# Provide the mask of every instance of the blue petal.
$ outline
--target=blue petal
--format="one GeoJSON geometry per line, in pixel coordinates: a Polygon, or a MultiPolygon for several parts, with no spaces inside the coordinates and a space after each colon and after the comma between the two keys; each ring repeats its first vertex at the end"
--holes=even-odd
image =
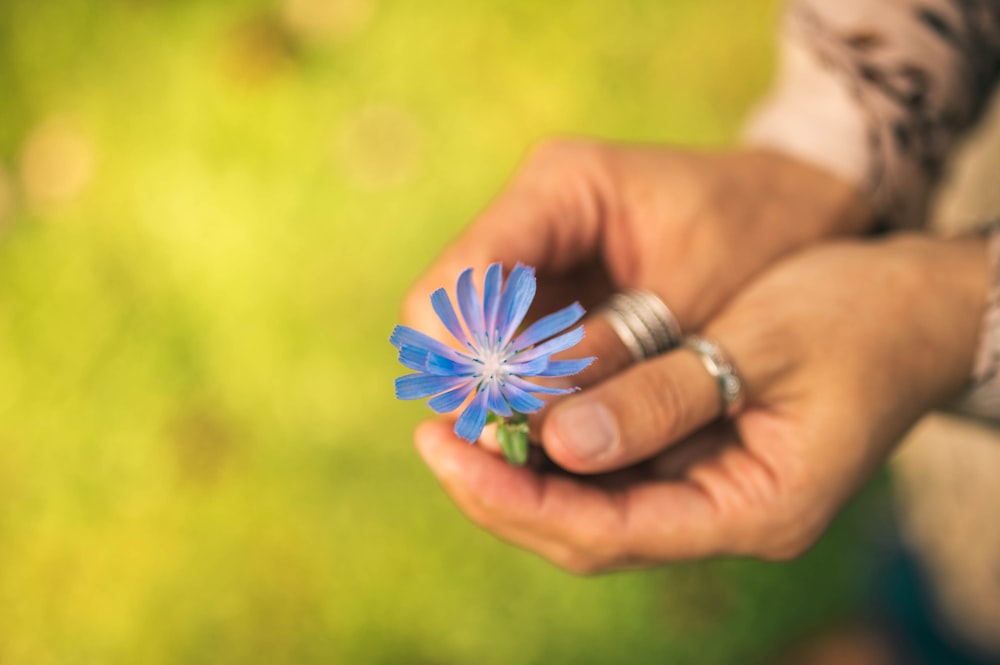
{"type": "Polygon", "coordinates": [[[440,394],[428,401],[428,406],[438,413],[448,413],[458,408],[466,399],[476,387],[476,382],[470,379],[464,384],[447,392],[440,394]]]}
{"type": "Polygon", "coordinates": [[[584,334],[583,326],[580,326],[569,332],[549,340],[539,345],[515,355],[513,359],[519,362],[523,362],[537,358],[554,354],[568,349],[580,342],[583,338],[584,334]]]}
{"type": "Polygon", "coordinates": [[[441,376],[419,373],[402,376],[396,379],[395,384],[396,398],[405,400],[420,399],[438,394],[454,388],[468,381],[468,377],[441,376]]]}
{"type": "Polygon", "coordinates": [[[487,406],[487,390],[481,389],[462,413],[455,424],[454,431],[456,435],[472,443],[478,439],[485,425],[488,411],[487,406]]]}
{"type": "Polygon", "coordinates": [[[520,413],[532,413],[542,408],[545,404],[541,400],[529,394],[511,382],[507,382],[502,388],[505,397],[513,409],[520,413]]]}
{"type": "Polygon", "coordinates": [[[528,310],[536,292],[536,283],[533,269],[518,263],[509,276],[501,298],[497,324],[500,334],[501,346],[506,346],[522,321],[528,310]]]}
{"type": "Polygon", "coordinates": [[[576,360],[550,360],[546,369],[536,376],[551,377],[561,377],[570,376],[578,373],[588,367],[596,359],[595,356],[576,360]]]}
{"type": "Polygon", "coordinates": [[[457,297],[460,310],[470,334],[474,340],[481,344],[485,343],[485,325],[483,317],[483,308],[472,279],[473,268],[469,268],[462,272],[457,283],[457,297]]]}
{"type": "Polygon", "coordinates": [[[574,303],[568,307],[546,316],[532,324],[520,335],[514,341],[511,348],[514,351],[519,351],[562,332],[575,323],[584,315],[585,311],[579,303],[574,303]]]}
{"type": "Polygon", "coordinates": [[[403,346],[399,351],[399,362],[409,369],[424,372],[427,368],[428,351],[412,346],[403,346]]]}
{"type": "Polygon", "coordinates": [[[427,335],[407,326],[398,325],[394,328],[389,342],[399,350],[404,346],[410,346],[425,350],[455,360],[469,357],[427,335]]]}
{"type": "Polygon", "coordinates": [[[550,362],[548,356],[544,356],[530,360],[524,361],[520,361],[519,356],[514,357],[519,361],[508,364],[506,368],[510,374],[522,376],[534,376],[539,375],[546,370],[550,362]]]}
{"type": "Polygon", "coordinates": [[[513,413],[496,382],[490,382],[487,390],[488,398],[488,406],[489,410],[503,417],[511,417],[513,413]]]}
{"type": "Polygon", "coordinates": [[[476,374],[483,366],[470,359],[461,359],[457,361],[434,354],[428,354],[426,364],[426,371],[431,374],[442,376],[470,376],[476,374]]]}
{"type": "Polygon", "coordinates": [[[459,321],[446,290],[442,288],[435,291],[431,296],[431,301],[433,309],[444,324],[454,337],[464,346],[469,346],[469,341],[459,321]]]}
{"type": "Polygon", "coordinates": [[[493,262],[488,268],[485,276],[484,285],[484,324],[488,339],[496,340],[495,334],[497,330],[497,318],[502,290],[502,264],[493,262]]]}
{"type": "Polygon", "coordinates": [[[539,385],[517,377],[509,377],[507,380],[507,385],[512,384],[523,391],[531,393],[560,395],[564,394],[568,394],[579,391],[579,388],[574,387],[568,388],[559,388],[539,385]]]}

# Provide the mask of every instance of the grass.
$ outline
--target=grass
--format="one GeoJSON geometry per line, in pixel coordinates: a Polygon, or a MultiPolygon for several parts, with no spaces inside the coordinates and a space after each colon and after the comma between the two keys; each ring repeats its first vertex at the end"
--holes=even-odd
{"type": "Polygon", "coordinates": [[[533,141],[550,134],[588,134],[623,140],[715,145],[730,141],[770,75],[777,0],[594,1],[577,3],[340,0],[331,19],[296,24],[287,8],[324,6],[322,2],[6,1],[0,7],[0,512],[0,663],[609,663],[748,663],[834,614],[854,597],[859,567],[850,519],[806,558],[789,566],[717,561],[594,579],[576,579],[479,531],[454,511],[412,452],[409,433],[423,407],[393,401],[391,381],[400,372],[387,341],[402,293],[410,281],[495,192],[533,141]]]}

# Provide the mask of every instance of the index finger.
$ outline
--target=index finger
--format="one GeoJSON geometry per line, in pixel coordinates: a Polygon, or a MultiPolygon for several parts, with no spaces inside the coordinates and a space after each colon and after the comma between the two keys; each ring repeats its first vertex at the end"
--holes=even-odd
{"type": "Polygon", "coordinates": [[[404,303],[403,317],[407,324],[433,336],[445,330],[430,306],[430,294],[439,288],[452,286],[461,272],[470,266],[481,276],[490,263],[501,262],[508,271],[518,262],[537,267],[541,272],[564,273],[595,256],[600,236],[601,206],[596,203],[599,187],[584,155],[591,149],[586,143],[573,149],[566,147],[537,149],[528,159],[509,185],[479,217],[450,244],[408,291],[404,303]]]}

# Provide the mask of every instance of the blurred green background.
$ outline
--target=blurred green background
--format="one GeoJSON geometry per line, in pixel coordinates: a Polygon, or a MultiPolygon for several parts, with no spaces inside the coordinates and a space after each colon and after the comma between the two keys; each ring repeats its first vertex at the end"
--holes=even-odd
{"type": "Polygon", "coordinates": [[[556,132],[706,145],[729,142],[770,76],[778,0],[593,0],[577,3],[362,0],[188,1],[176,0],[1,0],[0,5],[0,663],[700,663],[752,663],[852,607],[862,576],[854,525],[847,519],[810,555],[790,566],[721,561],[590,579],[574,578],[479,531],[454,510],[412,451],[409,432],[425,407],[393,401],[392,379],[401,372],[387,338],[408,283],[497,190],[533,141],[556,132]]]}

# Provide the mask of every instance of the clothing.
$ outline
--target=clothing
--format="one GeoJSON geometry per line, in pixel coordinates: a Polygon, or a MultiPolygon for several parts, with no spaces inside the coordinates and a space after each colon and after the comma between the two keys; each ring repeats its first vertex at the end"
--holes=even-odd
{"type": "Polygon", "coordinates": [[[942,166],[960,136],[981,114],[996,81],[1000,64],[1000,2],[979,0],[800,0],[792,4],[784,26],[783,67],[778,85],[749,128],[749,137],[754,143],[771,145],[825,166],[867,189],[885,223],[897,227],[923,224],[929,192],[942,173],[942,166]]]}
{"type": "MultiPolygon", "coordinates": [[[[782,64],[777,84],[748,124],[747,138],[751,143],[775,148],[830,170],[868,192],[883,229],[929,226],[940,232],[956,233],[1000,216],[1000,107],[987,108],[1000,71],[1000,0],[793,0],[783,25],[782,64]],[[965,131],[988,115],[978,132],[958,148],[965,131]],[[942,182],[943,191],[931,196],[942,182]]],[[[896,463],[901,512],[908,536],[931,579],[934,594],[952,631],[981,652],[1000,654],[1000,435],[994,427],[952,415],[926,418],[903,445],[896,463]]],[[[991,243],[994,279],[967,399],[960,405],[966,412],[1000,421],[1000,227],[993,228],[991,243]]]]}

